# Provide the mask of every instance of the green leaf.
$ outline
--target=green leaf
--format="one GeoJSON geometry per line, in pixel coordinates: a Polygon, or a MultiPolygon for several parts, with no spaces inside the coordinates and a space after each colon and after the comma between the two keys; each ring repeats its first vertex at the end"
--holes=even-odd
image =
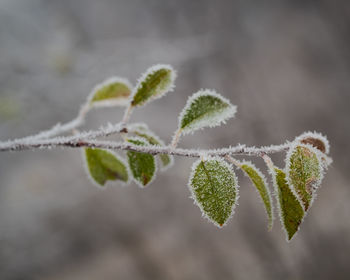
{"type": "Polygon", "coordinates": [[[174,82],[176,77],[176,74],[173,68],[169,65],[155,65],[148,69],[145,74],[141,77],[138,84],[135,89],[132,100],[131,105],[135,107],[137,106],[141,106],[152,100],[159,98],[163,96],[168,92],[173,90],[174,86],[174,82]]]}
{"type": "Polygon", "coordinates": [[[204,215],[217,226],[221,227],[227,223],[228,219],[232,216],[235,205],[238,198],[238,190],[237,179],[231,166],[221,159],[219,158],[209,158],[207,159],[200,159],[193,164],[192,171],[189,181],[189,187],[192,193],[192,196],[204,215]]]}
{"type": "MultiPolygon", "coordinates": [[[[129,166],[134,180],[139,186],[144,187],[151,183],[155,176],[156,168],[156,162],[154,156],[145,153],[130,151],[128,151],[127,154],[129,166]]],[[[145,146],[149,144],[142,139],[134,137],[127,139],[128,142],[139,146],[145,146]]]]}
{"type": "Polygon", "coordinates": [[[129,179],[128,170],[124,161],[115,154],[109,151],[98,149],[90,148],[86,148],[83,150],[87,166],[87,171],[95,183],[96,182],[99,186],[104,186],[107,181],[109,180],[113,181],[118,180],[122,182],[127,183],[129,179]]]}
{"type": "Polygon", "coordinates": [[[179,120],[179,129],[184,133],[188,133],[206,127],[212,127],[220,125],[221,123],[234,116],[236,110],[236,106],[231,105],[230,101],[218,94],[214,91],[206,89],[207,90],[202,90],[196,93],[189,98],[183,110],[180,115],[179,120]]]}
{"type": "Polygon", "coordinates": [[[291,147],[286,157],[287,173],[288,182],[294,189],[296,193],[300,199],[304,207],[305,211],[307,211],[311,205],[313,200],[316,189],[319,187],[322,177],[322,168],[320,164],[320,161],[317,155],[317,151],[310,145],[299,144],[297,143],[291,147]]]}
{"type": "Polygon", "coordinates": [[[259,193],[262,200],[264,204],[266,212],[268,216],[268,226],[269,230],[272,229],[273,221],[273,207],[272,200],[269,188],[268,189],[267,183],[265,177],[257,167],[250,162],[243,162],[240,166],[241,168],[246,174],[248,176],[259,193]]]}
{"type": "Polygon", "coordinates": [[[127,105],[132,89],[132,86],[128,80],[123,78],[113,77],[106,80],[102,83],[96,86],[93,90],[89,97],[89,103],[93,106],[123,106],[127,105]]]}
{"type": "Polygon", "coordinates": [[[305,213],[299,201],[292,191],[286,180],[286,176],[284,172],[278,168],[274,168],[273,172],[275,189],[278,198],[279,212],[282,224],[286,232],[287,240],[290,241],[298,230],[301,223],[303,219],[305,213]]]}
{"type": "MultiPolygon", "coordinates": [[[[147,125],[142,123],[143,124],[134,124],[128,127],[128,130],[138,136],[147,140],[149,144],[156,146],[165,146],[165,143],[156,135],[150,130],[149,129],[147,125]]],[[[164,170],[171,166],[173,163],[173,156],[165,154],[158,155],[162,165],[162,169],[164,170]]]]}

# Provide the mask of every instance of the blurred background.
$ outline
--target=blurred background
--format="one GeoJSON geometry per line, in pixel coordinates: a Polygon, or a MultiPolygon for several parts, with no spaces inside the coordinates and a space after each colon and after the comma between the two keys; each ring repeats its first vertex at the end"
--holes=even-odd
{"type": "MultiPolygon", "coordinates": [[[[234,217],[226,227],[220,230],[202,218],[200,211],[189,197],[190,193],[186,185],[193,159],[177,158],[174,168],[160,174],[152,185],[142,191],[134,184],[124,188],[114,184],[102,191],[91,184],[84,172],[79,150],[26,151],[0,154],[0,279],[52,280],[63,279],[349,279],[350,269],[350,191],[349,187],[350,95],[350,5],[348,0],[209,1],[79,0],[0,0],[0,139],[4,140],[28,135],[72,119],[94,85],[113,75],[128,77],[133,83],[150,66],[157,63],[170,63],[178,70],[176,91],[134,112],[131,121],[146,121],[153,130],[168,143],[177,125],[177,117],[189,95],[201,88],[214,88],[238,106],[238,114],[226,126],[200,131],[181,139],[180,147],[212,148],[238,144],[259,145],[279,144],[308,130],[321,132],[329,137],[333,162],[318,192],[318,197],[293,241],[287,244],[278,218],[271,233],[267,231],[267,219],[260,199],[248,179],[239,172],[240,200],[234,217]]],[[[84,129],[96,128],[108,121],[117,123],[123,114],[120,108],[90,111],[84,129]]],[[[260,159],[253,159],[265,173],[266,169],[260,159]]],[[[272,157],[281,167],[283,155],[272,157]]]]}

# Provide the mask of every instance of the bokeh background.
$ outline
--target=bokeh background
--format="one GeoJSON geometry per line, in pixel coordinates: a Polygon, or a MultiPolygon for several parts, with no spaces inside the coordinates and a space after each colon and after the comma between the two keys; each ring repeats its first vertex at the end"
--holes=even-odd
{"type": "MultiPolygon", "coordinates": [[[[309,130],[315,130],[327,135],[331,143],[331,154],[334,160],[318,193],[318,197],[294,240],[286,243],[278,218],[272,231],[267,233],[267,221],[262,203],[247,178],[239,174],[241,200],[233,218],[225,228],[220,230],[202,218],[199,210],[193,203],[186,185],[193,159],[177,158],[173,169],[159,174],[152,186],[142,190],[134,184],[124,188],[114,184],[102,191],[91,185],[84,172],[79,150],[26,151],[0,154],[0,280],[107,279],[350,279],[350,190],[349,186],[350,100],[350,3],[346,0],[211,1],[79,0],[0,0],[0,140],[32,134],[73,118],[93,86],[109,76],[117,75],[128,77],[134,83],[144,70],[155,63],[171,63],[178,71],[176,91],[134,112],[131,121],[147,121],[150,127],[168,142],[177,126],[177,117],[189,95],[201,88],[214,88],[239,106],[236,118],[222,127],[204,130],[183,138],[179,146],[209,148],[238,144],[257,145],[279,144],[309,130]]],[[[122,115],[122,109],[114,108],[89,112],[85,129],[96,128],[108,121],[117,123],[122,115]]],[[[281,166],[283,155],[272,157],[281,166]]],[[[266,172],[261,160],[257,158],[256,163],[266,172]]]]}

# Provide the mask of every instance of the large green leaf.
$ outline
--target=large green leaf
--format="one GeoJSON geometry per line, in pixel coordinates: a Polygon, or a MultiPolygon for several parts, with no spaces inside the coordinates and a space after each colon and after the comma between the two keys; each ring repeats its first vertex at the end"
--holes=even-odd
{"type": "MultiPolygon", "coordinates": [[[[151,183],[155,176],[156,168],[156,162],[154,156],[144,153],[132,151],[128,151],[127,154],[129,166],[133,177],[134,181],[142,187],[144,187],[151,183]]],[[[139,146],[144,146],[149,145],[147,142],[140,138],[135,137],[127,139],[128,142],[139,146]]]]}
{"type": "Polygon", "coordinates": [[[84,154],[87,166],[87,170],[93,181],[97,183],[99,186],[103,186],[109,180],[113,181],[118,180],[125,183],[128,182],[129,177],[128,170],[124,161],[115,154],[109,151],[104,150],[100,149],[88,148],[84,148],[84,154]]]}
{"type": "Polygon", "coordinates": [[[269,188],[268,189],[267,183],[265,177],[257,167],[250,162],[246,162],[241,163],[240,166],[241,168],[246,174],[248,176],[259,193],[262,200],[264,204],[266,212],[268,216],[268,228],[271,229],[273,224],[273,207],[272,200],[269,188]]]}
{"type": "Polygon", "coordinates": [[[138,84],[135,88],[131,104],[133,106],[141,106],[154,99],[160,98],[165,94],[170,91],[174,88],[174,83],[176,76],[174,69],[169,65],[155,65],[148,69],[144,75],[140,79],[138,84]]]}
{"type": "Polygon", "coordinates": [[[127,79],[117,77],[113,77],[106,80],[102,83],[96,86],[90,95],[89,99],[89,103],[93,106],[114,106],[118,105],[123,106],[127,104],[131,93],[132,87],[130,83],[127,79]]]}
{"type": "MultiPolygon", "coordinates": [[[[164,141],[160,139],[157,135],[155,135],[153,131],[150,130],[146,124],[142,123],[138,123],[128,126],[128,130],[136,135],[145,139],[149,142],[149,144],[157,146],[165,146],[165,145],[164,141]]],[[[160,154],[158,156],[162,164],[162,169],[164,170],[171,166],[173,163],[173,156],[166,154],[160,154]]]]}
{"type": "Polygon", "coordinates": [[[307,211],[311,205],[313,200],[314,195],[317,188],[320,184],[322,177],[322,169],[319,158],[317,156],[317,152],[311,145],[297,144],[290,148],[286,158],[287,172],[288,183],[292,186],[303,204],[305,211],[307,211]]]}
{"type": "Polygon", "coordinates": [[[179,129],[184,133],[188,133],[200,129],[204,127],[212,127],[217,126],[228,119],[234,116],[236,110],[236,106],[234,106],[226,99],[212,90],[206,90],[208,89],[197,92],[188,99],[187,103],[179,117],[179,129]]]}
{"type": "Polygon", "coordinates": [[[238,197],[238,190],[237,179],[234,172],[230,166],[220,158],[209,158],[207,159],[200,159],[193,164],[192,173],[189,180],[189,187],[197,204],[200,208],[205,216],[216,225],[220,227],[226,224],[226,223],[233,213],[234,208],[238,197]]]}
{"type": "Polygon", "coordinates": [[[303,219],[305,213],[299,201],[292,191],[286,180],[286,176],[284,172],[278,168],[274,168],[273,172],[275,189],[278,198],[279,212],[282,224],[285,230],[287,236],[287,240],[290,241],[298,230],[301,223],[303,219]]]}

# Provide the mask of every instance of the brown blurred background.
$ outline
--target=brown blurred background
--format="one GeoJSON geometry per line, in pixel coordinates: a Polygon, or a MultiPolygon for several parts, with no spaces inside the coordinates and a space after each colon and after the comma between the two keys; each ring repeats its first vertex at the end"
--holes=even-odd
{"type": "MultiPolygon", "coordinates": [[[[239,106],[236,119],[219,128],[207,129],[183,138],[180,147],[221,147],[243,143],[250,145],[279,144],[308,130],[316,130],[328,136],[334,161],[318,193],[318,197],[294,240],[287,244],[277,218],[273,231],[267,233],[267,222],[262,203],[247,178],[239,174],[241,198],[234,217],[222,231],[202,218],[199,210],[193,203],[186,185],[193,159],[177,158],[175,167],[165,173],[159,173],[156,181],[148,189],[141,190],[134,184],[124,188],[117,185],[102,191],[90,184],[83,170],[79,150],[28,151],[0,154],[0,280],[110,279],[350,279],[350,239],[349,138],[350,72],[350,3],[346,0],[213,1],[77,0],[0,0],[0,140],[28,135],[73,118],[93,86],[107,77],[114,75],[128,77],[133,83],[146,68],[156,63],[171,63],[178,71],[176,91],[144,108],[135,111],[131,121],[148,120],[148,125],[169,143],[177,124],[177,116],[190,94],[201,88],[214,88],[239,106]]],[[[107,121],[118,122],[123,113],[115,108],[90,112],[85,129],[96,128],[107,121]]],[[[274,156],[276,163],[282,165],[282,156],[274,156]]],[[[266,172],[261,160],[257,158],[256,163],[266,172]]]]}

